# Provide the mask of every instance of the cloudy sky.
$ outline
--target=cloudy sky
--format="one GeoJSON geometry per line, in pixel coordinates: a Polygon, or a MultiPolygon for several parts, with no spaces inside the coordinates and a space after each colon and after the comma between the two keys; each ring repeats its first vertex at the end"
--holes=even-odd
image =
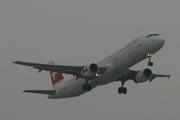
{"type": "MultiPolygon", "coordinates": [[[[180,66],[180,46],[180,36],[180,1],[178,0],[1,0],[0,3],[0,116],[2,120],[72,120],[115,120],[119,119],[126,120],[162,120],[166,119],[179,120],[180,116],[180,88],[179,90],[180,82],[179,76],[180,66]],[[103,86],[97,87],[90,92],[79,97],[66,99],[50,100],[44,95],[40,95],[23,93],[22,91],[26,89],[52,89],[49,73],[44,71],[40,73],[36,70],[29,67],[16,65],[12,66],[11,61],[21,60],[22,61],[46,63],[52,59],[56,64],[69,65],[83,65],[98,61],[112,53],[117,49],[122,47],[130,41],[142,34],[149,32],[157,32],[163,36],[166,40],[164,47],[156,54],[151,58],[155,65],[151,68],[154,73],[172,74],[170,80],[164,79],[156,79],[151,83],[134,84],[131,80],[124,85],[129,89],[127,95],[119,95],[117,90],[121,83],[117,82],[103,86]]],[[[147,67],[147,60],[145,60],[131,68],[138,70],[147,67]]]]}

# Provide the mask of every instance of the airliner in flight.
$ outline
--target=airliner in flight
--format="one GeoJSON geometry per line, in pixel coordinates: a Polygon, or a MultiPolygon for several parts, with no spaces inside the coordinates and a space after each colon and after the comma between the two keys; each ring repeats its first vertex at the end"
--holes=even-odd
{"type": "Polygon", "coordinates": [[[32,67],[39,70],[40,73],[43,70],[50,71],[50,75],[53,88],[53,90],[26,90],[23,92],[35,93],[40,94],[44,94],[48,95],[48,98],[51,99],[66,98],[78,96],[90,91],[94,88],[100,85],[103,85],[117,81],[121,81],[121,87],[118,88],[118,94],[127,94],[127,88],[123,86],[128,80],[132,80],[136,83],[141,83],[149,81],[149,82],[153,81],[156,77],[165,77],[169,78],[171,75],[154,74],[150,68],[144,68],[140,70],[134,70],[128,69],[135,65],[148,57],[148,66],[153,66],[153,62],[151,60],[152,55],[154,54],[162,48],[165,42],[165,40],[160,34],[156,33],[150,33],[148,34],[144,34],[130,42],[121,49],[117,49],[115,52],[104,59],[96,63],[91,63],[86,65],[80,66],[55,65],[53,61],[51,61],[47,64],[35,63],[17,61],[13,62],[13,63],[32,67]],[[70,79],[64,79],[63,74],[70,74],[74,76],[70,79]]]}

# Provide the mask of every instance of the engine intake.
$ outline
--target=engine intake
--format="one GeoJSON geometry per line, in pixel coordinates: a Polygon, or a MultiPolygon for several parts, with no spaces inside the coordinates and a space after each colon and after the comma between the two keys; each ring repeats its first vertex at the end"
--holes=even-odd
{"type": "Polygon", "coordinates": [[[144,69],[143,69],[138,72],[135,77],[136,82],[139,83],[145,82],[149,80],[152,76],[152,71],[148,68],[144,69]]]}
{"type": "Polygon", "coordinates": [[[99,69],[97,65],[95,63],[91,63],[93,64],[88,65],[81,70],[81,76],[85,78],[91,78],[95,76],[96,74],[97,72],[98,74],[99,69]]]}
{"type": "Polygon", "coordinates": [[[98,71],[98,66],[96,64],[92,63],[89,67],[90,71],[94,73],[97,73],[98,71]]]}
{"type": "Polygon", "coordinates": [[[152,71],[149,69],[145,69],[143,72],[145,76],[145,77],[150,78],[152,75],[152,71]]]}

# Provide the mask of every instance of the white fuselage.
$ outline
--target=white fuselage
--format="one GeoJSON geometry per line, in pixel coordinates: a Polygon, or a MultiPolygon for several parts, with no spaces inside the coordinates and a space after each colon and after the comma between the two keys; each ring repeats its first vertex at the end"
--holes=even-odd
{"type": "MultiPolygon", "coordinates": [[[[107,57],[101,61],[96,64],[100,67],[102,67],[106,66],[106,71],[98,77],[96,77],[88,82],[88,83],[92,85],[92,88],[94,88],[99,85],[102,85],[107,84],[122,76],[129,68],[143,60],[146,59],[148,54],[153,54],[157,52],[157,51],[161,49],[165,42],[165,40],[160,36],[155,36],[147,38],[147,35],[143,35],[139,37],[132,41],[123,48],[121,49],[119,49],[114,53],[107,57]]],[[[56,89],[56,94],[54,95],[49,95],[48,98],[55,98],[53,99],[61,98],[65,98],[78,96],[82,94],[86,93],[86,91],[83,91],[82,87],[85,83],[85,79],[81,78],[80,78],[76,80],[76,77],[72,77],[74,78],[67,80],[67,79],[62,81],[61,84],[56,85],[55,91],[56,89]]]]}

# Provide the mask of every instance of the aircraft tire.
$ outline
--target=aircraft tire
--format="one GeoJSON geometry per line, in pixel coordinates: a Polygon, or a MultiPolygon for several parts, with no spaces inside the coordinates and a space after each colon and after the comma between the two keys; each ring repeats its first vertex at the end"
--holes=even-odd
{"type": "Polygon", "coordinates": [[[87,85],[85,83],[82,87],[83,91],[86,91],[87,89],[87,85]]]}
{"type": "Polygon", "coordinates": [[[91,91],[92,87],[91,85],[87,85],[87,91],[91,91]]]}
{"type": "Polygon", "coordinates": [[[153,66],[153,62],[148,62],[148,66],[153,66]]]}
{"type": "Polygon", "coordinates": [[[121,94],[123,93],[124,94],[128,93],[127,92],[127,88],[125,87],[119,87],[118,89],[118,93],[121,94]]]}
{"type": "Polygon", "coordinates": [[[153,62],[149,63],[152,65],[150,66],[153,66],[153,62]]]}
{"type": "Polygon", "coordinates": [[[118,93],[121,94],[122,94],[123,90],[122,92],[122,87],[119,87],[118,89],[118,93]]]}
{"type": "Polygon", "coordinates": [[[122,93],[125,94],[127,93],[127,88],[123,88],[123,89],[122,93]]]}

